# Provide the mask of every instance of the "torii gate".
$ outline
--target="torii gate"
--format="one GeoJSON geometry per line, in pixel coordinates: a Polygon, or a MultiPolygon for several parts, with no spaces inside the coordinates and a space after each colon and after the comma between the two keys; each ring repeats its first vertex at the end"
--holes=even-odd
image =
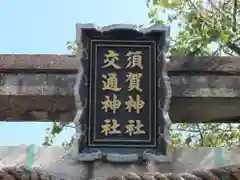
{"type": "MultiPolygon", "coordinates": [[[[79,64],[78,58],[70,55],[38,54],[0,54],[1,91],[0,100],[0,119],[3,121],[49,121],[53,120],[62,121],[71,121],[75,114],[75,107],[73,93],[72,89],[79,64]]],[[[173,95],[170,108],[170,115],[173,123],[178,122],[240,122],[240,113],[239,109],[240,103],[239,78],[240,61],[239,57],[171,57],[171,61],[167,68],[172,87],[173,95]]]]}
{"type": "MultiPolygon", "coordinates": [[[[2,91],[0,112],[0,118],[10,121],[22,120],[27,121],[37,120],[38,121],[50,120],[67,121],[72,121],[75,111],[75,107],[73,95],[73,86],[79,62],[78,57],[62,55],[1,55],[2,91]]],[[[239,122],[238,99],[239,94],[237,85],[238,81],[238,59],[233,57],[198,57],[171,57],[172,61],[168,67],[168,73],[171,78],[171,83],[173,91],[173,97],[170,112],[171,118],[173,122],[234,122],[239,122]]],[[[141,175],[132,173],[128,173],[123,177],[113,177],[109,179],[150,179],[157,179],[161,178],[168,179],[220,179],[222,175],[229,179],[239,180],[239,165],[235,165],[206,171],[197,171],[192,174],[168,174],[166,175],[158,173],[141,175]]],[[[0,174],[2,179],[8,179],[15,178],[15,170],[20,179],[32,179],[32,173],[23,168],[17,169],[3,168],[0,174]],[[22,174],[27,172],[27,177],[22,174]]],[[[161,135],[160,129],[157,136],[161,135]]],[[[35,174],[40,177],[39,173],[35,174]]]]}

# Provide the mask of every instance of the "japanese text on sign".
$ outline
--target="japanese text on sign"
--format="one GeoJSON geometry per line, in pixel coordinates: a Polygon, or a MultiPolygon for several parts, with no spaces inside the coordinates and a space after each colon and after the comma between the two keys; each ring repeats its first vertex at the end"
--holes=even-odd
{"type": "MultiPolygon", "coordinates": [[[[137,72],[127,72],[125,75],[125,81],[128,85],[127,91],[131,92],[135,91],[135,93],[128,96],[128,100],[122,102],[118,97],[118,93],[124,89],[119,86],[119,81],[118,76],[116,72],[112,72],[104,74],[102,74],[102,91],[111,91],[115,93],[109,95],[105,95],[104,99],[101,102],[102,105],[101,110],[105,112],[110,112],[115,115],[122,106],[126,112],[139,114],[144,107],[145,103],[141,98],[141,93],[144,91],[141,87],[141,78],[143,77],[143,73],[141,72],[144,68],[143,67],[143,51],[129,51],[125,54],[126,60],[126,65],[122,68],[119,63],[120,61],[120,53],[113,50],[108,50],[104,55],[105,58],[103,63],[102,68],[106,68],[123,69],[123,68],[131,70],[133,68],[137,68],[140,70],[137,72]]],[[[142,134],[146,134],[144,129],[144,125],[141,120],[138,119],[132,120],[130,115],[129,118],[125,124],[120,124],[117,119],[108,119],[102,120],[105,122],[101,126],[101,132],[106,136],[117,134],[125,134],[130,136],[142,134]]]]}

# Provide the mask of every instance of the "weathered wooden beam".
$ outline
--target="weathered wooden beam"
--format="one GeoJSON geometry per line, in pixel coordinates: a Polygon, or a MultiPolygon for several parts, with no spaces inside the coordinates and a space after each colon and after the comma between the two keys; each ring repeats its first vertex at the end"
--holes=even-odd
{"type": "MultiPolygon", "coordinates": [[[[75,113],[75,107],[74,100],[72,96],[17,96],[8,95],[4,96],[0,96],[0,100],[1,104],[0,109],[0,119],[7,121],[28,121],[33,122],[38,121],[47,122],[57,120],[55,121],[69,122],[73,120],[75,113]]],[[[232,122],[239,123],[240,111],[239,113],[240,99],[238,98],[233,98],[230,100],[226,98],[183,98],[173,97],[170,110],[170,116],[173,122],[173,123],[182,122],[223,122],[228,123],[232,122]],[[231,100],[231,104],[229,103],[231,100]]]]}
{"type": "MultiPolygon", "coordinates": [[[[75,73],[80,62],[77,57],[70,55],[64,55],[42,54],[13,54],[15,55],[7,54],[0,54],[0,72],[11,72],[19,70],[27,70],[24,72],[29,72],[27,71],[38,73],[36,72],[56,73],[60,72],[71,73],[75,73]]],[[[213,56],[215,57],[170,57],[171,61],[166,69],[170,72],[183,73],[192,72],[199,73],[197,72],[212,73],[222,73],[223,75],[232,74],[238,74],[240,71],[240,57],[229,57],[225,56],[221,57],[213,56]]]]}
{"type": "Polygon", "coordinates": [[[13,54],[15,55],[7,54],[0,54],[0,72],[6,73],[23,72],[23,70],[27,73],[68,73],[66,74],[76,73],[80,62],[79,61],[75,56],[67,55],[63,55],[41,54],[13,54]]]}
{"type": "Polygon", "coordinates": [[[213,122],[228,123],[232,122],[236,123],[240,123],[240,113],[239,109],[240,105],[240,98],[232,98],[220,97],[216,98],[212,97],[199,97],[189,98],[173,97],[169,113],[171,118],[174,122],[190,122],[194,123],[199,122],[204,123],[209,122],[213,122]]]}
{"type": "MultiPolygon", "coordinates": [[[[75,77],[79,63],[78,59],[72,56],[44,55],[0,55],[0,70],[1,74],[0,79],[0,119],[11,121],[50,121],[55,120],[68,122],[72,120],[75,114],[75,107],[72,88],[74,83],[75,77]]],[[[240,112],[238,107],[240,106],[240,81],[239,79],[240,57],[218,57],[221,63],[215,62],[216,63],[205,62],[207,58],[203,60],[202,66],[199,58],[192,58],[187,61],[183,58],[174,58],[168,67],[172,86],[173,96],[170,109],[170,115],[173,122],[186,122],[207,121],[224,122],[228,119],[232,119],[227,122],[240,122],[240,112]]]]}
{"type": "MultiPolygon", "coordinates": [[[[20,95],[25,96],[29,95],[38,96],[53,96],[57,95],[62,96],[73,96],[73,88],[75,80],[76,74],[37,74],[25,74],[27,73],[10,74],[0,73],[0,96],[9,95],[20,95]]],[[[240,97],[240,76],[231,76],[201,75],[187,76],[181,75],[183,76],[170,76],[170,80],[172,88],[173,97],[192,98],[198,97],[225,98],[240,97]]]]}
{"type": "Polygon", "coordinates": [[[68,122],[72,121],[75,114],[75,107],[74,100],[73,96],[62,96],[58,95],[52,96],[45,96],[37,95],[39,96],[31,95],[0,95],[0,121],[28,121],[33,122],[38,121],[42,122],[57,121],[63,121],[68,122]]]}
{"type": "MultiPolygon", "coordinates": [[[[3,74],[1,75],[0,94],[0,119],[6,119],[10,121],[19,120],[32,121],[30,120],[45,121],[57,120],[66,121],[70,121],[73,119],[75,111],[75,107],[73,95],[73,87],[75,79],[75,74],[27,74],[23,73],[17,74],[3,74]],[[58,113],[59,117],[55,117],[58,113]]],[[[240,104],[240,81],[238,76],[171,76],[170,80],[172,85],[173,97],[170,110],[170,114],[173,122],[178,122],[183,121],[187,122],[211,120],[222,121],[223,118],[230,118],[240,116],[240,112],[238,108],[240,104]]]]}
{"type": "Polygon", "coordinates": [[[185,73],[190,72],[202,72],[207,74],[208,73],[213,73],[217,74],[218,73],[224,75],[239,74],[240,70],[240,57],[238,56],[234,57],[234,56],[229,57],[227,56],[218,57],[220,56],[206,57],[193,57],[189,56],[191,57],[170,57],[171,61],[168,66],[168,71],[185,72],[185,73]]]}

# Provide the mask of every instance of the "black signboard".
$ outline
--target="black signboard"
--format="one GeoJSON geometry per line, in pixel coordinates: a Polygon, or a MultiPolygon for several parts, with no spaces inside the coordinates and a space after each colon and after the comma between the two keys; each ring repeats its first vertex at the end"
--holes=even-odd
{"type": "Polygon", "coordinates": [[[79,90],[75,92],[76,100],[80,95],[82,107],[78,111],[82,111],[79,118],[80,128],[76,131],[79,131],[79,159],[83,161],[89,161],[101,159],[118,162],[136,161],[141,159],[146,160],[155,158],[168,156],[167,147],[167,138],[169,125],[168,110],[168,106],[171,93],[167,75],[164,68],[165,64],[165,59],[167,30],[162,27],[159,29],[151,29],[147,32],[141,32],[133,29],[125,28],[110,28],[100,31],[92,27],[85,27],[81,26],[79,29],[80,36],[78,40],[81,56],[81,67],[78,76],[79,80],[78,84],[79,90]]]}
{"type": "Polygon", "coordinates": [[[100,146],[109,147],[156,147],[156,133],[158,125],[156,119],[156,100],[156,43],[153,41],[141,41],[97,40],[91,40],[90,47],[90,58],[92,59],[90,69],[90,81],[92,82],[89,89],[91,103],[89,111],[89,118],[88,147],[94,147],[100,146]]]}

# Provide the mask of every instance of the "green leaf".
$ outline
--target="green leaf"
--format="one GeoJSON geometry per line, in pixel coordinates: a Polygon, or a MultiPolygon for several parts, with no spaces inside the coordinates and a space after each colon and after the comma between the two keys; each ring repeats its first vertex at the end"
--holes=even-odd
{"type": "Polygon", "coordinates": [[[73,49],[72,45],[68,45],[67,48],[68,50],[72,50],[73,49]]]}
{"type": "Polygon", "coordinates": [[[162,20],[158,20],[157,19],[156,24],[160,25],[164,25],[164,21],[162,20]]]}
{"type": "Polygon", "coordinates": [[[193,137],[189,136],[185,139],[185,144],[190,144],[192,142],[192,138],[193,137]]]}
{"type": "Polygon", "coordinates": [[[225,41],[225,43],[229,41],[229,36],[226,32],[222,31],[220,34],[220,38],[224,43],[225,41]]]}
{"type": "Polygon", "coordinates": [[[66,44],[67,45],[69,45],[73,43],[71,41],[67,41],[66,44]]]}
{"type": "Polygon", "coordinates": [[[172,6],[171,2],[170,4],[168,0],[161,0],[159,3],[158,1],[156,5],[166,8],[171,8],[172,6]]]}

